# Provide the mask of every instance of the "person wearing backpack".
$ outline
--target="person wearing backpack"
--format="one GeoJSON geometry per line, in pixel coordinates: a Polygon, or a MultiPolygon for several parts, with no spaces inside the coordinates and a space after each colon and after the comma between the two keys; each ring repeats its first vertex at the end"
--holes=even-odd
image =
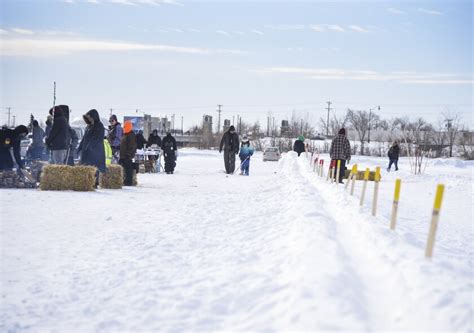
{"type": "Polygon", "coordinates": [[[400,150],[399,145],[397,139],[392,145],[388,152],[389,162],[389,164],[387,170],[389,172],[391,171],[391,167],[393,163],[395,166],[395,171],[398,171],[398,162],[400,150]]]}
{"type": "Polygon", "coordinates": [[[176,166],[177,150],[177,144],[175,139],[171,134],[171,132],[167,132],[167,135],[163,138],[162,143],[162,147],[164,158],[165,163],[164,168],[166,173],[169,174],[173,174],[176,166]]]}

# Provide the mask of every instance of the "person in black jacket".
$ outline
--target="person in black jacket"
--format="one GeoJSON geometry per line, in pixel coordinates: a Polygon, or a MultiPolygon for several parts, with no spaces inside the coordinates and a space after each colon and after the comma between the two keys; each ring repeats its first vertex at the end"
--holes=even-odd
{"type": "Polygon", "coordinates": [[[305,152],[305,149],[304,138],[301,134],[294,143],[293,150],[297,153],[299,157],[301,153],[305,152]]]}
{"type": "Polygon", "coordinates": [[[389,172],[391,171],[391,167],[393,163],[395,166],[395,171],[398,171],[398,162],[400,151],[398,141],[394,141],[394,142],[392,146],[388,151],[389,163],[387,170],[389,172]]]}
{"type": "Polygon", "coordinates": [[[150,147],[154,144],[158,146],[159,147],[161,147],[162,140],[158,134],[158,130],[156,128],[155,131],[154,129],[150,135],[149,135],[146,147],[150,147]]]}
{"type": "Polygon", "coordinates": [[[147,141],[144,136],[142,130],[139,130],[137,134],[136,135],[137,149],[143,149],[147,143],[147,141]]]}
{"type": "Polygon", "coordinates": [[[67,111],[61,106],[56,106],[49,111],[53,116],[53,122],[51,130],[49,134],[46,139],[46,144],[51,151],[51,160],[52,164],[65,164],[67,155],[69,136],[69,127],[68,123],[67,118],[64,111],[67,111]]]}
{"type": "MultiPolygon", "coordinates": [[[[77,153],[80,154],[80,164],[87,165],[96,166],[99,172],[103,173],[106,171],[105,160],[105,153],[103,140],[105,132],[103,124],[100,120],[99,114],[97,110],[93,109],[84,114],[83,118],[87,125],[84,136],[81,141],[78,148],[77,153]]],[[[98,185],[98,172],[96,175],[96,185],[98,185]]]]}
{"type": "Polygon", "coordinates": [[[21,140],[25,138],[28,134],[28,128],[23,125],[18,125],[15,129],[11,129],[5,128],[0,129],[0,170],[9,170],[13,169],[14,164],[11,156],[10,149],[13,148],[13,153],[16,162],[19,168],[22,169],[24,168],[24,164],[21,158],[21,153],[20,155],[21,147],[21,140]]]}
{"type": "Polygon", "coordinates": [[[239,152],[240,149],[239,144],[240,146],[238,135],[235,131],[235,127],[231,125],[227,131],[223,135],[220,143],[219,150],[220,154],[224,149],[224,160],[226,172],[228,174],[233,174],[235,170],[235,157],[239,152]]]}
{"type": "Polygon", "coordinates": [[[177,144],[175,139],[171,134],[170,132],[167,132],[167,135],[163,138],[162,143],[162,147],[164,158],[165,164],[164,168],[166,173],[169,174],[173,174],[176,166],[177,150],[177,144]]]}

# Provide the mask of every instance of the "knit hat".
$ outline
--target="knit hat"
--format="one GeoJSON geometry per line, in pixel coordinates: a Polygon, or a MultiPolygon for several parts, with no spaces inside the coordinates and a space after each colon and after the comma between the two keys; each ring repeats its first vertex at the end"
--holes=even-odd
{"type": "Polygon", "coordinates": [[[338,133],[339,134],[346,135],[346,131],[345,128],[341,128],[338,133]]]}
{"type": "Polygon", "coordinates": [[[302,135],[301,134],[298,138],[298,140],[303,141],[305,140],[304,136],[302,135]]]}
{"type": "Polygon", "coordinates": [[[235,131],[235,128],[232,124],[229,128],[229,131],[235,131]]]}
{"type": "Polygon", "coordinates": [[[123,129],[125,134],[126,134],[132,131],[133,129],[133,123],[130,121],[125,121],[124,124],[123,129]]]}
{"type": "Polygon", "coordinates": [[[114,121],[118,122],[117,118],[118,117],[114,114],[110,116],[109,121],[110,122],[114,121]]]}

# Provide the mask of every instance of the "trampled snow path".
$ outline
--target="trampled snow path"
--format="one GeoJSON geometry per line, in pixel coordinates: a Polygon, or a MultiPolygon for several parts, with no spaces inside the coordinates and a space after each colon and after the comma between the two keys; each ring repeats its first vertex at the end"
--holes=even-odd
{"type": "Polygon", "coordinates": [[[232,176],[227,178],[216,170],[222,169],[222,159],[214,152],[191,151],[182,151],[175,175],[139,175],[140,186],[119,191],[101,190],[94,193],[23,191],[1,191],[2,209],[2,278],[0,331],[126,331],[161,330],[186,331],[209,330],[386,330],[409,329],[468,331],[472,326],[472,277],[468,270],[452,267],[453,262],[425,260],[417,243],[408,242],[406,236],[388,231],[383,215],[374,220],[366,210],[358,208],[358,201],[309,172],[307,160],[290,153],[279,163],[263,163],[256,157],[252,160],[251,177],[232,176]]]}

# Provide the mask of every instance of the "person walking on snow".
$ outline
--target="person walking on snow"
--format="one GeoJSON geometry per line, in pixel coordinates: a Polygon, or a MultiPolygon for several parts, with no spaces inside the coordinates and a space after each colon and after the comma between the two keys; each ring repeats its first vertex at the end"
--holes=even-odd
{"type": "Polygon", "coordinates": [[[239,139],[237,133],[235,132],[235,128],[232,124],[227,131],[223,135],[220,143],[219,150],[220,154],[224,149],[224,160],[226,172],[228,174],[233,174],[235,169],[235,155],[239,153],[239,139]]]}
{"type": "MultiPolygon", "coordinates": [[[[333,162],[337,166],[338,161],[340,161],[339,183],[343,183],[343,179],[346,165],[346,160],[349,164],[351,158],[350,143],[346,136],[346,132],[345,128],[341,128],[339,131],[337,136],[332,140],[330,148],[330,157],[333,162]]],[[[335,179],[337,172],[335,172],[334,177],[335,179]]]]}
{"type": "Polygon", "coordinates": [[[395,171],[398,171],[398,162],[400,151],[399,145],[397,140],[396,140],[388,151],[389,163],[387,170],[389,172],[391,171],[391,167],[393,163],[395,166],[395,171]]]}
{"type": "Polygon", "coordinates": [[[165,163],[164,168],[166,173],[169,174],[173,174],[176,166],[177,152],[177,144],[175,139],[172,135],[171,132],[168,131],[166,136],[163,138],[162,143],[162,147],[164,158],[165,163]]]}
{"type": "Polygon", "coordinates": [[[119,164],[123,167],[124,171],[124,186],[133,186],[133,169],[134,171],[133,158],[135,157],[137,145],[136,142],[136,136],[133,130],[133,125],[131,121],[125,121],[123,131],[124,129],[124,134],[121,139],[120,150],[120,155],[119,164]]]}
{"type": "Polygon", "coordinates": [[[299,157],[301,153],[305,152],[305,147],[304,140],[306,139],[302,135],[297,138],[294,143],[293,150],[298,153],[298,155],[299,157]]]}
{"type": "Polygon", "coordinates": [[[246,136],[244,136],[242,140],[242,145],[239,153],[239,157],[241,161],[241,175],[244,175],[249,176],[250,157],[254,154],[254,149],[250,146],[250,142],[246,136]]]}

